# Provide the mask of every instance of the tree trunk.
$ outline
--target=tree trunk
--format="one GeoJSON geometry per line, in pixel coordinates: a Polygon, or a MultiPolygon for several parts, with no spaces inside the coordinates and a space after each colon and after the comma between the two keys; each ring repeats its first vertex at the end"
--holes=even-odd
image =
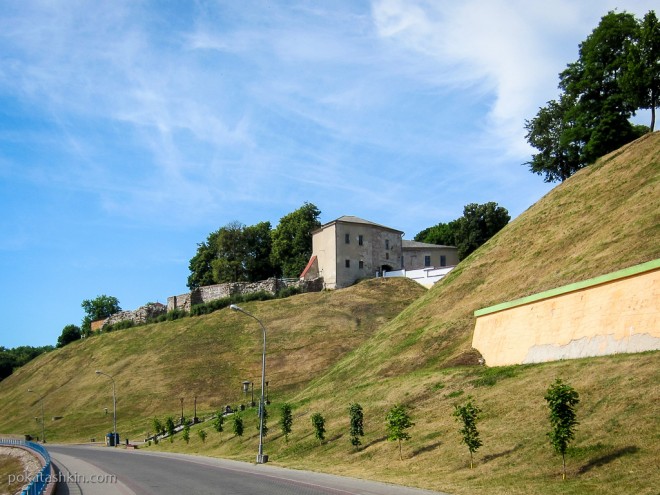
{"type": "Polygon", "coordinates": [[[470,452],[470,469],[474,468],[473,467],[473,455],[471,451],[470,452]]]}
{"type": "Polygon", "coordinates": [[[655,118],[655,106],[652,106],[651,111],[651,117],[650,132],[654,132],[655,118]]]}
{"type": "Polygon", "coordinates": [[[565,480],[566,478],[566,467],[565,458],[565,454],[562,454],[562,460],[563,468],[562,479],[565,480]]]}

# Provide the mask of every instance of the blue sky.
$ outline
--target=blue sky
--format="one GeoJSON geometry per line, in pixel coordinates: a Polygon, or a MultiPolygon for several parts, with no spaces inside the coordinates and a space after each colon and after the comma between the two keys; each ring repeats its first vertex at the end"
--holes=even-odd
{"type": "Polygon", "coordinates": [[[207,235],[234,220],[249,225],[268,220],[275,227],[281,217],[310,201],[320,209],[323,224],[342,215],[354,215],[405,231],[408,240],[425,227],[459,218],[466,203],[495,201],[516,217],[552,188],[523,165],[532,154],[524,138],[524,122],[557,93],[558,72],[577,58],[578,46],[610,9],[625,10],[641,17],[655,6],[653,1],[567,0],[531,0],[215,1],[98,1],[4,0],[0,16],[0,346],[54,345],[65,324],[82,322],[81,301],[103,294],[116,296],[125,310],[187,291],[188,262],[207,235]]]}

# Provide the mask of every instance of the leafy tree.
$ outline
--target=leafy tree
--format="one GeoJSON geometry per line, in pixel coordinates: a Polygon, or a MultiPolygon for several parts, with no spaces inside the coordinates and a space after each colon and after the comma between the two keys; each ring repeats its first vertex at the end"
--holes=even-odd
{"type": "Polygon", "coordinates": [[[216,414],[215,418],[213,421],[213,428],[218,432],[222,432],[223,430],[224,418],[222,411],[218,411],[216,414]]]}
{"type": "Polygon", "coordinates": [[[474,203],[469,204],[464,207],[463,217],[458,219],[458,227],[456,236],[459,259],[463,259],[477,249],[508,224],[510,217],[506,208],[500,207],[494,202],[489,202],[481,205],[474,203]]]}
{"type": "Polygon", "coordinates": [[[326,431],[325,426],[325,419],[322,414],[317,412],[311,416],[311,421],[315,432],[315,436],[319,441],[321,445],[325,439],[325,435],[326,431]]]}
{"type": "Polygon", "coordinates": [[[285,437],[285,440],[288,444],[288,436],[292,431],[293,416],[292,415],[292,406],[288,403],[284,403],[281,407],[281,411],[280,424],[281,430],[285,437]]]}
{"type": "Polygon", "coordinates": [[[1,380],[11,375],[15,366],[16,361],[14,356],[4,348],[0,348],[0,380],[1,380]]]}
{"type": "Polygon", "coordinates": [[[481,409],[472,403],[472,399],[468,397],[468,401],[463,405],[456,405],[453,415],[456,419],[458,421],[462,422],[463,427],[459,430],[463,437],[463,441],[469,449],[470,455],[470,468],[473,469],[473,453],[477,451],[480,446],[482,446],[482,442],[479,437],[479,433],[476,426],[476,422],[481,411],[481,409]]]}
{"type": "Polygon", "coordinates": [[[173,441],[173,437],[175,430],[175,425],[172,416],[169,416],[166,420],[166,428],[168,435],[170,443],[174,442],[173,441]]]}
{"type": "Polygon", "coordinates": [[[270,222],[262,222],[256,225],[248,227],[238,222],[232,222],[207,236],[207,241],[198,245],[197,254],[190,260],[189,267],[191,273],[188,279],[188,285],[190,289],[217,283],[264,280],[277,274],[270,261],[272,238],[270,222]]]}
{"type": "Polygon", "coordinates": [[[651,113],[650,131],[654,132],[655,122],[655,110],[660,103],[660,25],[654,11],[649,11],[643,18],[635,39],[628,47],[627,69],[623,76],[623,85],[635,108],[650,109],[651,113]]]}
{"type": "Polygon", "coordinates": [[[433,244],[451,246],[456,246],[457,243],[456,236],[458,228],[458,219],[447,223],[440,223],[434,226],[426,228],[417,234],[414,238],[415,241],[433,244]]]}
{"type": "Polygon", "coordinates": [[[201,429],[198,431],[198,435],[202,442],[204,444],[207,437],[207,434],[205,430],[201,429]]]}
{"type": "Polygon", "coordinates": [[[351,443],[357,450],[361,444],[360,437],[364,436],[363,423],[363,410],[361,405],[357,403],[353,403],[349,405],[350,426],[349,431],[350,435],[351,443]]]}
{"type": "Polygon", "coordinates": [[[281,218],[279,223],[272,233],[272,247],[271,262],[286,277],[298,277],[308,262],[312,252],[312,232],[321,226],[318,218],[321,212],[315,205],[305,202],[301,208],[281,218]]]}
{"type": "Polygon", "coordinates": [[[611,11],[602,18],[599,24],[579,47],[579,59],[569,65],[560,75],[560,88],[575,98],[575,105],[568,109],[568,114],[573,117],[576,123],[572,133],[575,141],[584,143],[581,149],[581,162],[587,165],[592,163],[597,159],[631,141],[637,137],[629,120],[635,108],[622,89],[621,78],[628,64],[628,54],[627,49],[635,38],[639,26],[633,15],[625,12],[617,13],[611,11]]]}
{"type": "Polygon", "coordinates": [[[395,405],[387,414],[386,419],[388,438],[389,441],[398,441],[400,457],[400,460],[403,460],[402,453],[402,440],[408,440],[412,437],[405,431],[414,425],[408,413],[406,406],[402,405],[395,405]]]}
{"type": "Polygon", "coordinates": [[[206,241],[199,244],[195,256],[190,260],[189,264],[190,276],[189,274],[187,285],[189,289],[193,290],[199,287],[214,284],[212,261],[217,257],[216,240],[220,232],[218,231],[212,233],[208,236],[206,241]]]}
{"type": "Polygon", "coordinates": [[[250,281],[260,281],[278,275],[277,271],[271,262],[272,242],[272,231],[270,222],[266,221],[252,226],[245,227],[243,232],[246,250],[245,261],[245,268],[250,281]]]}
{"type": "Polygon", "coordinates": [[[528,142],[539,151],[528,164],[532,172],[543,175],[546,182],[563,181],[578,170],[592,163],[600,157],[635,139],[649,129],[632,125],[629,119],[637,108],[656,108],[659,78],[657,21],[653,12],[648,13],[641,24],[629,13],[608,12],[579,48],[579,59],[569,65],[560,75],[559,87],[562,92],[558,101],[553,100],[539,110],[535,118],[525,124],[528,142]]]}
{"type": "Polygon", "coordinates": [[[48,352],[54,349],[52,345],[38,347],[22,346],[10,349],[0,346],[0,381],[13,373],[13,370],[26,364],[43,353],[48,352]]]}
{"type": "Polygon", "coordinates": [[[68,344],[77,340],[80,340],[82,333],[79,326],[75,325],[67,325],[62,329],[62,333],[57,339],[57,347],[63,347],[68,344]]]}
{"type": "Polygon", "coordinates": [[[101,295],[91,300],[83,300],[81,305],[86,314],[83,320],[81,327],[83,334],[88,335],[91,331],[91,323],[94,321],[104,319],[112,315],[121,311],[118,299],[113,296],[101,295]]]}
{"type": "Polygon", "coordinates": [[[459,259],[463,259],[483,244],[509,223],[510,217],[506,208],[498,206],[494,201],[483,204],[472,203],[465,206],[461,217],[448,223],[441,223],[423,230],[414,237],[415,241],[446,245],[457,246],[459,259]]]}
{"type": "Polygon", "coordinates": [[[242,417],[238,414],[235,413],[233,419],[233,431],[236,436],[241,437],[242,437],[244,431],[244,427],[242,417]]]}
{"type": "Polygon", "coordinates": [[[575,408],[580,401],[578,392],[573,389],[570,385],[563,383],[561,379],[557,379],[548,389],[544,397],[549,407],[549,418],[552,429],[547,434],[556,452],[561,454],[563,469],[562,478],[566,479],[566,468],[565,455],[570,441],[573,440],[575,434],[574,429],[579,423],[576,418],[575,408]]]}
{"type": "Polygon", "coordinates": [[[530,144],[541,152],[532,156],[531,161],[527,162],[532,172],[541,175],[545,175],[544,182],[564,181],[584,166],[580,159],[580,147],[578,142],[568,140],[569,132],[575,127],[575,122],[569,120],[568,109],[574,105],[574,99],[562,94],[559,101],[551,100],[546,107],[541,108],[536,116],[530,121],[526,121],[525,127],[527,131],[526,138],[530,144]]]}

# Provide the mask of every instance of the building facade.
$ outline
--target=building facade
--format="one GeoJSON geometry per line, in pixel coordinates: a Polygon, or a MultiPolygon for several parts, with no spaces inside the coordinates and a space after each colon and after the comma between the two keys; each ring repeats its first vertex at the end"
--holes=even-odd
{"type": "Polygon", "coordinates": [[[312,234],[313,252],[310,261],[301,277],[306,278],[323,277],[326,288],[343,288],[353,284],[360,279],[379,276],[382,272],[401,269],[403,265],[402,242],[403,231],[384,226],[353,216],[343,216],[322,226],[312,234]]]}
{"type": "Polygon", "coordinates": [[[347,287],[362,279],[380,276],[387,272],[393,272],[405,269],[414,270],[435,267],[455,266],[458,262],[457,248],[450,246],[443,246],[404,240],[402,231],[381,225],[353,216],[343,216],[322,226],[312,233],[313,253],[307,266],[301,275],[303,279],[323,278],[325,287],[331,289],[347,287]]]}
{"type": "Polygon", "coordinates": [[[459,263],[457,248],[453,246],[438,245],[414,241],[402,240],[403,263],[405,270],[414,270],[428,268],[439,268],[455,266],[459,263]]]}

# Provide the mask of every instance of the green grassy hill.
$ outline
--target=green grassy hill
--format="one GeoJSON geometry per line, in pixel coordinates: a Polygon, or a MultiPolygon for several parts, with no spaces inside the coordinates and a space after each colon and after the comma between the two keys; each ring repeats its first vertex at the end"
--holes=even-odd
{"type": "MultiPolygon", "coordinates": [[[[41,434],[34,419],[40,412],[37,395],[25,392],[30,388],[45,396],[44,404],[46,417],[61,416],[60,420],[46,422],[46,439],[53,441],[87,441],[91,438],[101,439],[112,427],[112,385],[109,379],[95,374],[96,369],[114,376],[116,384],[119,432],[130,438],[144,438],[152,417],[170,415],[178,419],[181,413],[180,397],[184,397],[184,415],[192,417],[195,396],[199,416],[213,412],[228,404],[245,403],[241,383],[245,379],[260,383],[261,374],[262,332],[256,321],[226,309],[205,316],[188,318],[108,333],[76,342],[37,358],[0,383],[0,432],[41,434]]],[[[323,374],[342,357],[360,345],[427,290],[410,280],[371,280],[343,291],[305,294],[285,299],[246,304],[241,306],[262,318],[268,330],[268,378],[271,396],[278,399],[301,390],[314,378],[323,374]]]]}
{"type": "MultiPolygon", "coordinates": [[[[405,280],[373,280],[347,289],[246,305],[269,329],[270,432],[264,448],[274,463],[413,485],[459,494],[598,493],[658,493],[660,464],[660,375],[657,352],[498,368],[477,366],[478,353],[471,349],[474,310],[660,258],[660,133],[651,134],[607,156],[558,186],[458,266],[448,277],[428,292],[405,280]],[[561,482],[561,460],[554,454],[544,433],[548,430],[544,392],[557,376],[572,384],[581,395],[578,432],[568,457],[569,479],[561,482]],[[476,456],[476,468],[468,469],[468,451],[462,444],[451,412],[470,395],[484,411],[479,427],[484,444],[476,456]],[[396,403],[409,405],[415,425],[400,462],[395,444],[386,441],[385,412],[396,403]],[[362,448],[356,452],[349,443],[347,410],[350,402],[360,402],[365,412],[365,435],[362,448]],[[277,426],[279,405],[286,400],[294,406],[294,431],[286,443],[277,426]],[[326,415],[327,441],[321,446],[314,437],[309,417],[316,411],[326,415]]],[[[180,415],[179,397],[185,397],[185,414],[191,416],[192,396],[198,395],[198,410],[207,411],[240,400],[240,382],[245,378],[257,381],[260,368],[260,335],[255,321],[225,310],[212,315],[107,334],[42,356],[0,384],[0,432],[36,432],[37,400],[27,387],[46,393],[47,416],[62,415],[64,419],[46,424],[56,440],[82,440],[107,432],[112,418],[104,416],[101,408],[111,406],[108,380],[94,375],[94,368],[116,375],[119,394],[119,429],[130,436],[143,434],[152,416],[180,415]]],[[[196,425],[189,445],[179,438],[150,447],[254,460],[257,445],[256,412],[245,411],[246,436],[234,438],[229,424],[224,433],[215,433],[208,424],[196,425]],[[209,435],[204,444],[195,433],[203,427],[209,435]]]]}

